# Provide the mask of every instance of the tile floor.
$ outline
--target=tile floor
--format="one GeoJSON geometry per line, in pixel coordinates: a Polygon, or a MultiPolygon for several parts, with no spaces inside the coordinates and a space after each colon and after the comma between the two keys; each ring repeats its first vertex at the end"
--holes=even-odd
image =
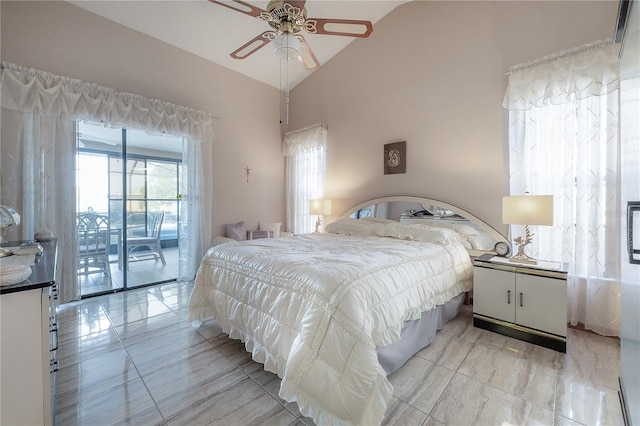
{"type": "MultiPolygon", "coordinates": [[[[312,424],[311,420],[300,415],[296,405],[280,400],[277,395],[280,380],[253,361],[240,343],[228,338],[213,321],[196,330],[187,323],[189,294],[193,283],[172,283],[89,299],[60,307],[57,314],[60,325],[58,357],[61,366],[56,376],[56,425],[247,425],[252,424],[295,425],[312,424]]],[[[560,425],[621,425],[623,421],[618,397],[619,345],[617,340],[574,330],[569,331],[567,355],[472,327],[471,307],[465,306],[462,312],[439,332],[434,343],[420,352],[389,378],[395,390],[383,424],[392,425],[504,425],[527,424],[560,425]]]]}

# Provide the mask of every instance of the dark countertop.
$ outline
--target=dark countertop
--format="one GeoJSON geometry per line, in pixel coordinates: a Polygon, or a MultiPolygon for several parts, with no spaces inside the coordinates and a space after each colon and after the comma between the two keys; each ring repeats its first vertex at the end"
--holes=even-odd
{"type": "MultiPolygon", "coordinates": [[[[49,287],[55,284],[55,278],[57,258],[57,239],[50,239],[52,240],[39,242],[43,249],[43,253],[35,256],[35,264],[31,266],[32,272],[28,279],[16,284],[0,286],[0,295],[42,288],[49,287]]],[[[7,242],[1,245],[11,247],[19,246],[23,241],[7,242]]]]}

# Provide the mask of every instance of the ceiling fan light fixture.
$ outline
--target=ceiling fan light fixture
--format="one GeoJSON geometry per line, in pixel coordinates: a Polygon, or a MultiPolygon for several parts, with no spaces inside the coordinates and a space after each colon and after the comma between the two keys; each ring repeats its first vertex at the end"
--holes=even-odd
{"type": "Polygon", "coordinates": [[[301,48],[301,43],[295,35],[289,34],[278,34],[273,41],[274,45],[274,51],[280,59],[289,60],[295,59],[299,57],[301,48]]]}

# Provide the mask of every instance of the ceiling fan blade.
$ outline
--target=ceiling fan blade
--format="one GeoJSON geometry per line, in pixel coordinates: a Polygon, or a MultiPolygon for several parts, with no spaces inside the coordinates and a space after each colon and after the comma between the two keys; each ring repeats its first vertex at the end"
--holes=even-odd
{"type": "Polygon", "coordinates": [[[373,32],[373,26],[371,22],[362,20],[313,18],[308,18],[305,23],[305,28],[309,33],[316,34],[334,35],[364,38],[368,37],[373,32]]]}
{"type": "Polygon", "coordinates": [[[304,8],[306,1],[307,0],[287,0],[286,3],[288,3],[295,7],[302,9],[304,8]]]}
{"type": "Polygon", "coordinates": [[[231,9],[248,15],[254,17],[258,17],[264,10],[259,8],[240,0],[224,1],[208,0],[211,2],[223,6],[227,7],[231,9]]]}
{"type": "Polygon", "coordinates": [[[244,59],[258,50],[271,42],[275,36],[275,31],[266,31],[261,34],[255,37],[251,40],[230,54],[231,57],[235,59],[244,59]]]}
{"type": "Polygon", "coordinates": [[[300,52],[299,57],[304,66],[307,70],[312,71],[320,67],[320,64],[304,37],[300,35],[297,35],[301,43],[301,48],[300,52]]]}

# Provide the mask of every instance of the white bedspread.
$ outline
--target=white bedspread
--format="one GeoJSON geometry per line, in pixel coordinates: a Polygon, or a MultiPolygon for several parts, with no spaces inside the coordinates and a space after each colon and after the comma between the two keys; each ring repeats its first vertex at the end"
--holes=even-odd
{"type": "Polygon", "coordinates": [[[201,264],[190,301],[190,321],[214,318],[231,337],[243,340],[254,359],[282,378],[280,396],[287,401],[297,401],[301,412],[319,424],[379,424],[394,391],[377,359],[376,349],[398,340],[403,322],[418,318],[421,312],[443,303],[460,293],[471,289],[472,267],[467,251],[462,244],[443,246],[437,244],[375,237],[367,238],[328,234],[316,234],[288,238],[264,239],[223,244],[209,249],[201,264]]]}

